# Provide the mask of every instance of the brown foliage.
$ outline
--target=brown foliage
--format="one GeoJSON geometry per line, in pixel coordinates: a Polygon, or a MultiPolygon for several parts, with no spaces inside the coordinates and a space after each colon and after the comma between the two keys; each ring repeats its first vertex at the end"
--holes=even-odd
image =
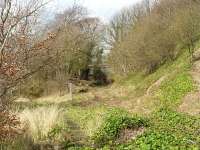
{"type": "Polygon", "coordinates": [[[4,108],[1,107],[0,110],[0,143],[3,142],[5,142],[11,140],[17,136],[18,134],[19,136],[20,131],[19,126],[20,128],[20,123],[17,117],[13,114],[8,111],[4,108]]]}
{"type": "Polygon", "coordinates": [[[122,11],[122,14],[115,16],[114,20],[111,23],[111,31],[115,31],[110,33],[111,40],[114,34],[115,41],[111,44],[112,49],[110,54],[109,59],[110,64],[114,71],[119,73],[126,74],[132,72],[141,71],[146,73],[150,73],[154,71],[161,65],[167,61],[175,60],[180,51],[181,47],[187,47],[191,55],[193,54],[195,42],[199,39],[200,20],[200,16],[198,11],[200,7],[200,3],[198,1],[186,0],[171,0],[167,1],[165,0],[153,1],[147,0],[132,8],[133,9],[128,8],[130,14],[131,12],[132,19],[129,19],[127,24],[126,16],[127,14],[122,11]]]}

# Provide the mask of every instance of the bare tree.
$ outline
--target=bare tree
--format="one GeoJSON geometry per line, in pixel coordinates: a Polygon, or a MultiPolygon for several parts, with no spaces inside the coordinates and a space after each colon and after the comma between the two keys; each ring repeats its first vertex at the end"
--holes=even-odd
{"type": "Polygon", "coordinates": [[[86,10],[80,6],[73,6],[73,7],[66,10],[61,14],[57,15],[55,22],[59,27],[60,33],[56,41],[58,46],[54,48],[58,50],[65,53],[64,55],[60,56],[65,58],[59,59],[60,60],[65,60],[65,63],[61,63],[68,67],[64,69],[68,70],[67,71],[69,76],[80,77],[82,73],[80,72],[84,72],[86,73],[84,78],[87,79],[88,75],[89,65],[91,65],[94,51],[97,50],[98,44],[99,46],[100,37],[100,33],[102,30],[102,25],[99,19],[94,17],[88,17],[88,16],[86,12],[88,11],[86,10]]]}
{"type": "Polygon", "coordinates": [[[130,72],[135,72],[142,71],[148,73],[155,71],[158,67],[167,61],[175,59],[180,52],[177,48],[178,46],[187,47],[192,57],[195,48],[195,44],[199,39],[200,19],[198,11],[200,7],[199,1],[187,0],[156,0],[152,1],[146,0],[135,6],[134,5],[134,10],[130,11],[132,17],[128,21],[124,21],[128,14],[123,15],[124,11],[119,15],[117,15],[117,19],[111,21],[110,31],[110,35],[108,39],[111,41],[111,50],[109,59],[112,67],[116,72],[126,74],[130,72]]]}
{"type": "Polygon", "coordinates": [[[36,33],[35,26],[37,23],[38,14],[42,7],[48,3],[40,0],[17,1],[9,0],[4,0],[4,7],[0,8],[0,74],[0,93],[1,101],[6,98],[2,98],[7,92],[11,88],[21,81],[22,79],[26,78],[46,64],[49,59],[47,59],[38,66],[38,67],[33,70],[31,70],[27,67],[29,60],[37,56],[38,51],[42,49],[48,50],[47,46],[48,40],[53,39],[53,36],[51,35],[45,39],[36,40],[36,33]]]}

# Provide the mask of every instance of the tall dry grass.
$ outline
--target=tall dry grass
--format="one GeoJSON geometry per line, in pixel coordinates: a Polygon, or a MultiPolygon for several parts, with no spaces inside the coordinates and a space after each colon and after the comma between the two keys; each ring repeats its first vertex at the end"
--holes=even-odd
{"type": "Polygon", "coordinates": [[[26,109],[22,111],[19,115],[21,121],[26,129],[28,136],[30,136],[35,142],[45,140],[47,140],[48,133],[55,127],[58,125],[61,125],[63,122],[63,109],[61,109],[55,106],[51,106],[49,107],[41,107],[33,109],[26,109]]]}

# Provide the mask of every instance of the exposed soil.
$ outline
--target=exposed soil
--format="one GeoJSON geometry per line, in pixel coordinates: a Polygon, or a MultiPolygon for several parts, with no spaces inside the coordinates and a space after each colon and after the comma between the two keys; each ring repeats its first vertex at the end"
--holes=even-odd
{"type": "Polygon", "coordinates": [[[72,102],[73,107],[74,106],[85,107],[97,106],[96,105],[102,104],[103,101],[102,100],[100,97],[95,96],[94,98],[89,100],[85,100],[77,102],[76,101],[72,102]]]}
{"type": "Polygon", "coordinates": [[[162,83],[168,76],[166,75],[164,76],[163,76],[154,83],[147,89],[146,96],[151,96],[154,89],[159,87],[162,83]]]}
{"type": "Polygon", "coordinates": [[[162,83],[168,76],[166,75],[164,76],[163,76],[159,79],[156,81],[150,86],[149,87],[144,95],[139,97],[133,97],[132,99],[126,100],[115,98],[104,101],[105,104],[112,107],[118,107],[123,108],[131,112],[136,112],[134,113],[141,112],[147,114],[151,113],[152,109],[156,105],[153,100],[154,90],[159,87],[162,83]]]}
{"type": "Polygon", "coordinates": [[[182,103],[178,109],[179,111],[190,114],[191,115],[200,115],[200,61],[195,61],[197,62],[194,62],[192,69],[190,73],[192,77],[196,84],[197,90],[190,93],[183,98],[183,102],[182,103]]]}
{"type": "Polygon", "coordinates": [[[137,139],[136,138],[136,137],[144,133],[145,129],[144,127],[139,127],[141,128],[131,129],[125,129],[121,130],[120,134],[116,142],[119,143],[125,143],[131,140],[137,139]]]}

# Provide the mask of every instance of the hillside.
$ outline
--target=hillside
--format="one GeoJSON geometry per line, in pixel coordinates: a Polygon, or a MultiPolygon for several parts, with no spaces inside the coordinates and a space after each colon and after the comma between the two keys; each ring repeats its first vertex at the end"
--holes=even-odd
{"type": "MultiPolygon", "coordinates": [[[[114,84],[106,87],[92,88],[86,93],[78,94],[74,95],[73,101],[69,100],[68,95],[63,96],[55,95],[44,97],[30,101],[29,100],[23,101],[17,100],[15,108],[18,112],[22,120],[28,120],[29,131],[27,136],[31,138],[36,143],[45,147],[51,147],[51,144],[55,145],[56,143],[65,142],[59,147],[65,146],[66,149],[93,149],[94,145],[110,149],[169,149],[180,148],[184,149],[188,148],[193,149],[199,149],[199,129],[200,125],[199,110],[199,99],[198,95],[199,91],[198,87],[199,85],[196,67],[199,63],[198,61],[191,65],[187,52],[183,52],[176,61],[167,63],[161,67],[155,72],[146,76],[139,74],[134,74],[124,78],[118,78],[114,84]],[[124,127],[119,124],[125,120],[124,127]],[[37,126],[40,121],[41,126],[37,126]],[[103,140],[105,137],[108,141],[103,140]],[[40,116],[39,120],[36,119],[40,116]]],[[[29,141],[30,144],[36,145],[29,141]]],[[[18,146],[20,142],[16,143],[18,146]]]]}
{"type": "MultiPolygon", "coordinates": [[[[0,9],[0,150],[196,150],[200,149],[200,12],[200,0],[143,0],[129,7],[121,9],[106,21],[99,15],[95,15],[83,4],[78,4],[79,0],[69,1],[69,6],[59,6],[52,7],[57,0],[48,1],[44,0],[4,0],[0,9]],[[51,15],[50,11],[55,11],[53,17],[44,17],[51,15]]],[[[114,13],[114,2],[104,1],[114,13]]],[[[119,4],[125,0],[118,0],[119,4]]]]}

